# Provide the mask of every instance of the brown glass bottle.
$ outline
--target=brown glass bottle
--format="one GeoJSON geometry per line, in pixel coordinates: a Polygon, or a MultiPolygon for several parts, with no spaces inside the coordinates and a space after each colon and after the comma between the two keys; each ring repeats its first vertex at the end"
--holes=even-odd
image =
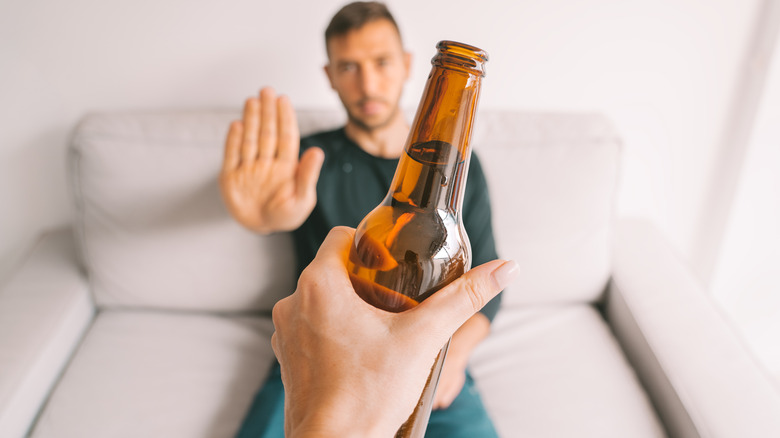
{"type": "MultiPolygon", "coordinates": [[[[377,307],[393,312],[408,310],[470,269],[471,255],[470,244],[462,223],[461,209],[470,155],[470,140],[487,54],[476,47],[450,41],[442,41],[437,44],[438,51],[432,60],[433,65],[407,141],[388,193],[382,203],[366,216],[357,228],[354,241],[350,251],[348,269],[355,290],[364,300],[377,307]]],[[[439,354],[417,407],[408,420],[397,433],[396,437],[423,437],[430,414],[433,397],[449,342],[439,354]]]]}

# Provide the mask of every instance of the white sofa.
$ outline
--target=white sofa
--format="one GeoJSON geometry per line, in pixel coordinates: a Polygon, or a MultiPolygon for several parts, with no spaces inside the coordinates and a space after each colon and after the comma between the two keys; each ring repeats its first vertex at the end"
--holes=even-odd
{"type": "MultiPolygon", "coordinates": [[[[241,228],[226,213],[216,184],[227,123],[239,115],[235,110],[93,114],[85,118],[75,130],[69,156],[75,207],[74,227],[44,233],[0,292],[0,437],[231,437],[236,431],[273,358],[269,339],[273,329],[269,316],[274,301],[295,289],[290,235],[257,236],[241,228]]],[[[780,396],[683,263],[651,224],[614,217],[622,141],[606,119],[596,114],[552,114],[483,110],[478,114],[473,145],[487,173],[493,203],[495,235],[500,256],[518,260],[523,274],[506,292],[490,338],[475,352],[471,369],[502,437],[780,437],[780,396]]],[[[342,116],[337,111],[298,111],[303,133],[338,125],[342,116]]]]}

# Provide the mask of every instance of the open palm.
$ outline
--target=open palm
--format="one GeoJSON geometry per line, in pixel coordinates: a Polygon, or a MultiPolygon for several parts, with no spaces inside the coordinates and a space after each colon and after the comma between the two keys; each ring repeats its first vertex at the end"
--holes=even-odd
{"type": "Polygon", "coordinates": [[[220,176],[220,185],[223,198],[230,212],[239,223],[252,230],[263,233],[292,230],[300,226],[310,214],[316,203],[316,184],[324,157],[323,152],[318,148],[310,148],[298,159],[300,135],[294,110],[288,98],[283,96],[277,98],[272,88],[264,88],[260,93],[260,97],[247,99],[244,109],[243,120],[231,123],[226,142],[223,166],[220,176]]]}

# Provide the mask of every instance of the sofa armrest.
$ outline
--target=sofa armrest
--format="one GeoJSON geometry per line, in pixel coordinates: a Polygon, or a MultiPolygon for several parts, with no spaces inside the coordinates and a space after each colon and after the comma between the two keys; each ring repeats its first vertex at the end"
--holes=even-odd
{"type": "Polygon", "coordinates": [[[780,393],[696,279],[656,228],[643,220],[622,221],[617,228],[614,252],[613,277],[606,297],[605,314],[628,358],[635,368],[669,433],[672,437],[737,437],[780,436],[780,393]]]}
{"type": "Polygon", "coordinates": [[[89,325],[95,312],[85,276],[78,265],[72,231],[68,229],[60,229],[43,234],[5,284],[0,287],[0,437],[19,437],[24,436],[89,325]]]}

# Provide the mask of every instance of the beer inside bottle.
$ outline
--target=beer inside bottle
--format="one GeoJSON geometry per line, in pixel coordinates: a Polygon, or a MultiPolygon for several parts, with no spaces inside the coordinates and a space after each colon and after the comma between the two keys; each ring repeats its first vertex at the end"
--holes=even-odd
{"type": "MultiPolygon", "coordinates": [[[[399,312],[409,309],[459,277],[470,268],[471,252],[469,241],[462,223],[462,203],[470,155],[470,139],[487,53],[475,47],[450,41],[442,41],[437,44],[437,53],[432,60],[433,65],[402,156],[387,195],[380,205],[367,215],[358,227],[350,250],[348,268],[352,283],[359,296],[372,305],[390,312],[399,312]]],[[[433,397],[446,353],[447,343],[439,354],[418,405],[408,420],[397,433],[396,437],[423,437],[430,414],[433,397]]]]}

